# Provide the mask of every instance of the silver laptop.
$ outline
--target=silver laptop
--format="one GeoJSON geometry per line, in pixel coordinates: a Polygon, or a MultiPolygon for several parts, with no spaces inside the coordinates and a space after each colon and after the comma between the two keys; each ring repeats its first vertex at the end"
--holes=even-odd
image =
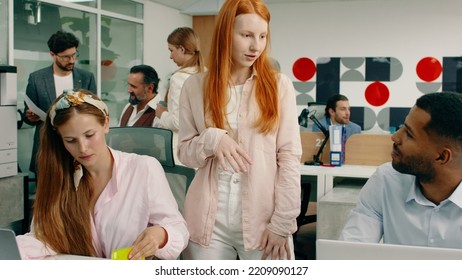
{"type": "Polygon", "coordinates": [[[316,259],[319,260],[462,260],[462,249],[456,249],[429,247],[397,245],[378,243],[369,243],[342,241],[336,240],[318,239],[316,242],[316,259]]]}
{"type": "Polygon", "coordinates": [[[16,235],[15,234],[12,230],[8,229],[0,229],[0,260],[21,260],[20,254],[16,239],[16,235]]]}

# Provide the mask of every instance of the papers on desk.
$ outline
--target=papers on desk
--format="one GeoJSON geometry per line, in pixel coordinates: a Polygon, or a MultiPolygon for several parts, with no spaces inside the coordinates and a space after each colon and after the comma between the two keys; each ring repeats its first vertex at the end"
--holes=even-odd
{"type": "Polygon", "coordinates": [[[25,102],[28,107],[32,112],[40,117],[40,120],[45,121],[46,119],[46,113],[42,110],[34,103],[33,102],[27,95],[24,95],[25,101],[25,102]]]}
{"type": "Polygon", "coordinates": [[[344,125],[329,125],[330,145],[330,164],[334,166],[341,166],[345,161],[345,151],[346,133],[346,129],[344,125]]]}

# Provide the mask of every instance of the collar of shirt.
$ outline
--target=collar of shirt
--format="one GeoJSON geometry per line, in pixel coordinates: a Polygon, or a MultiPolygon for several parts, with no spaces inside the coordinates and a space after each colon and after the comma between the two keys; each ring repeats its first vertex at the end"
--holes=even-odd
{"type": "MultiPolygon", "coordinates": [[[[413,185],[410,189],[409,193],[407,197],[406,202],[407,203],[412,200],[414,200],[418,203],[425,206],[429,206],[436,207],[436,205],[432,202],[427,199],[423,194],[421,190],[420,185],[414,177],[414,180],[413,185]]],[[[440,206],[446,204],[448,200],[449,201],[450,201],[462,209],[462,182],[459,183],[459,184],[452,194],[446,199],[440,203],[440,206]]]]}

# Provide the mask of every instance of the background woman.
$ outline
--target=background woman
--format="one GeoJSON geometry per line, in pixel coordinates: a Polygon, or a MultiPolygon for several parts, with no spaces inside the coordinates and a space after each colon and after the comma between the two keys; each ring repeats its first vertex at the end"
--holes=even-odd
{"type": "Polygon", "coordinates": [[[199,37],[191,27],[178,27],[167,37],[168,48],[170,52],[170,57],[177,65],[180,68],[174,72],[169,81],[169,87],[164,100],[167,104],[167,107],[159,103],[156,109],[156,116],[158,119],[156,126],[172,130],[174,134],[173,137],[173,150],[176,164],[181,164],[177,157],[178,130],[179,128],[179,107],[180,97],[183,85],[186,79],[196,73],[204,71],[204,64],[202,55],[200,49],[199,37]]]}

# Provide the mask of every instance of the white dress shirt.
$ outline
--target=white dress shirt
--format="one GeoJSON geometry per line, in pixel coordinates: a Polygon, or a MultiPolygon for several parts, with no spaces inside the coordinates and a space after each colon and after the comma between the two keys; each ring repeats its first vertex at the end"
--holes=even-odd
{"type": "Polygon", "coordinates": [[[415,176],[400,173],[395,170],[390,163],[385,163],[377,169],[361,190],[358,204],[352,211],[340,237],[341,240],[377,243],[383,237],[383,243],[422,246],[456,248],[462,248],[462,190],[461,182],[451,196],[437,205],[430,201],[422,194],[420,186],[415,176]]]}

